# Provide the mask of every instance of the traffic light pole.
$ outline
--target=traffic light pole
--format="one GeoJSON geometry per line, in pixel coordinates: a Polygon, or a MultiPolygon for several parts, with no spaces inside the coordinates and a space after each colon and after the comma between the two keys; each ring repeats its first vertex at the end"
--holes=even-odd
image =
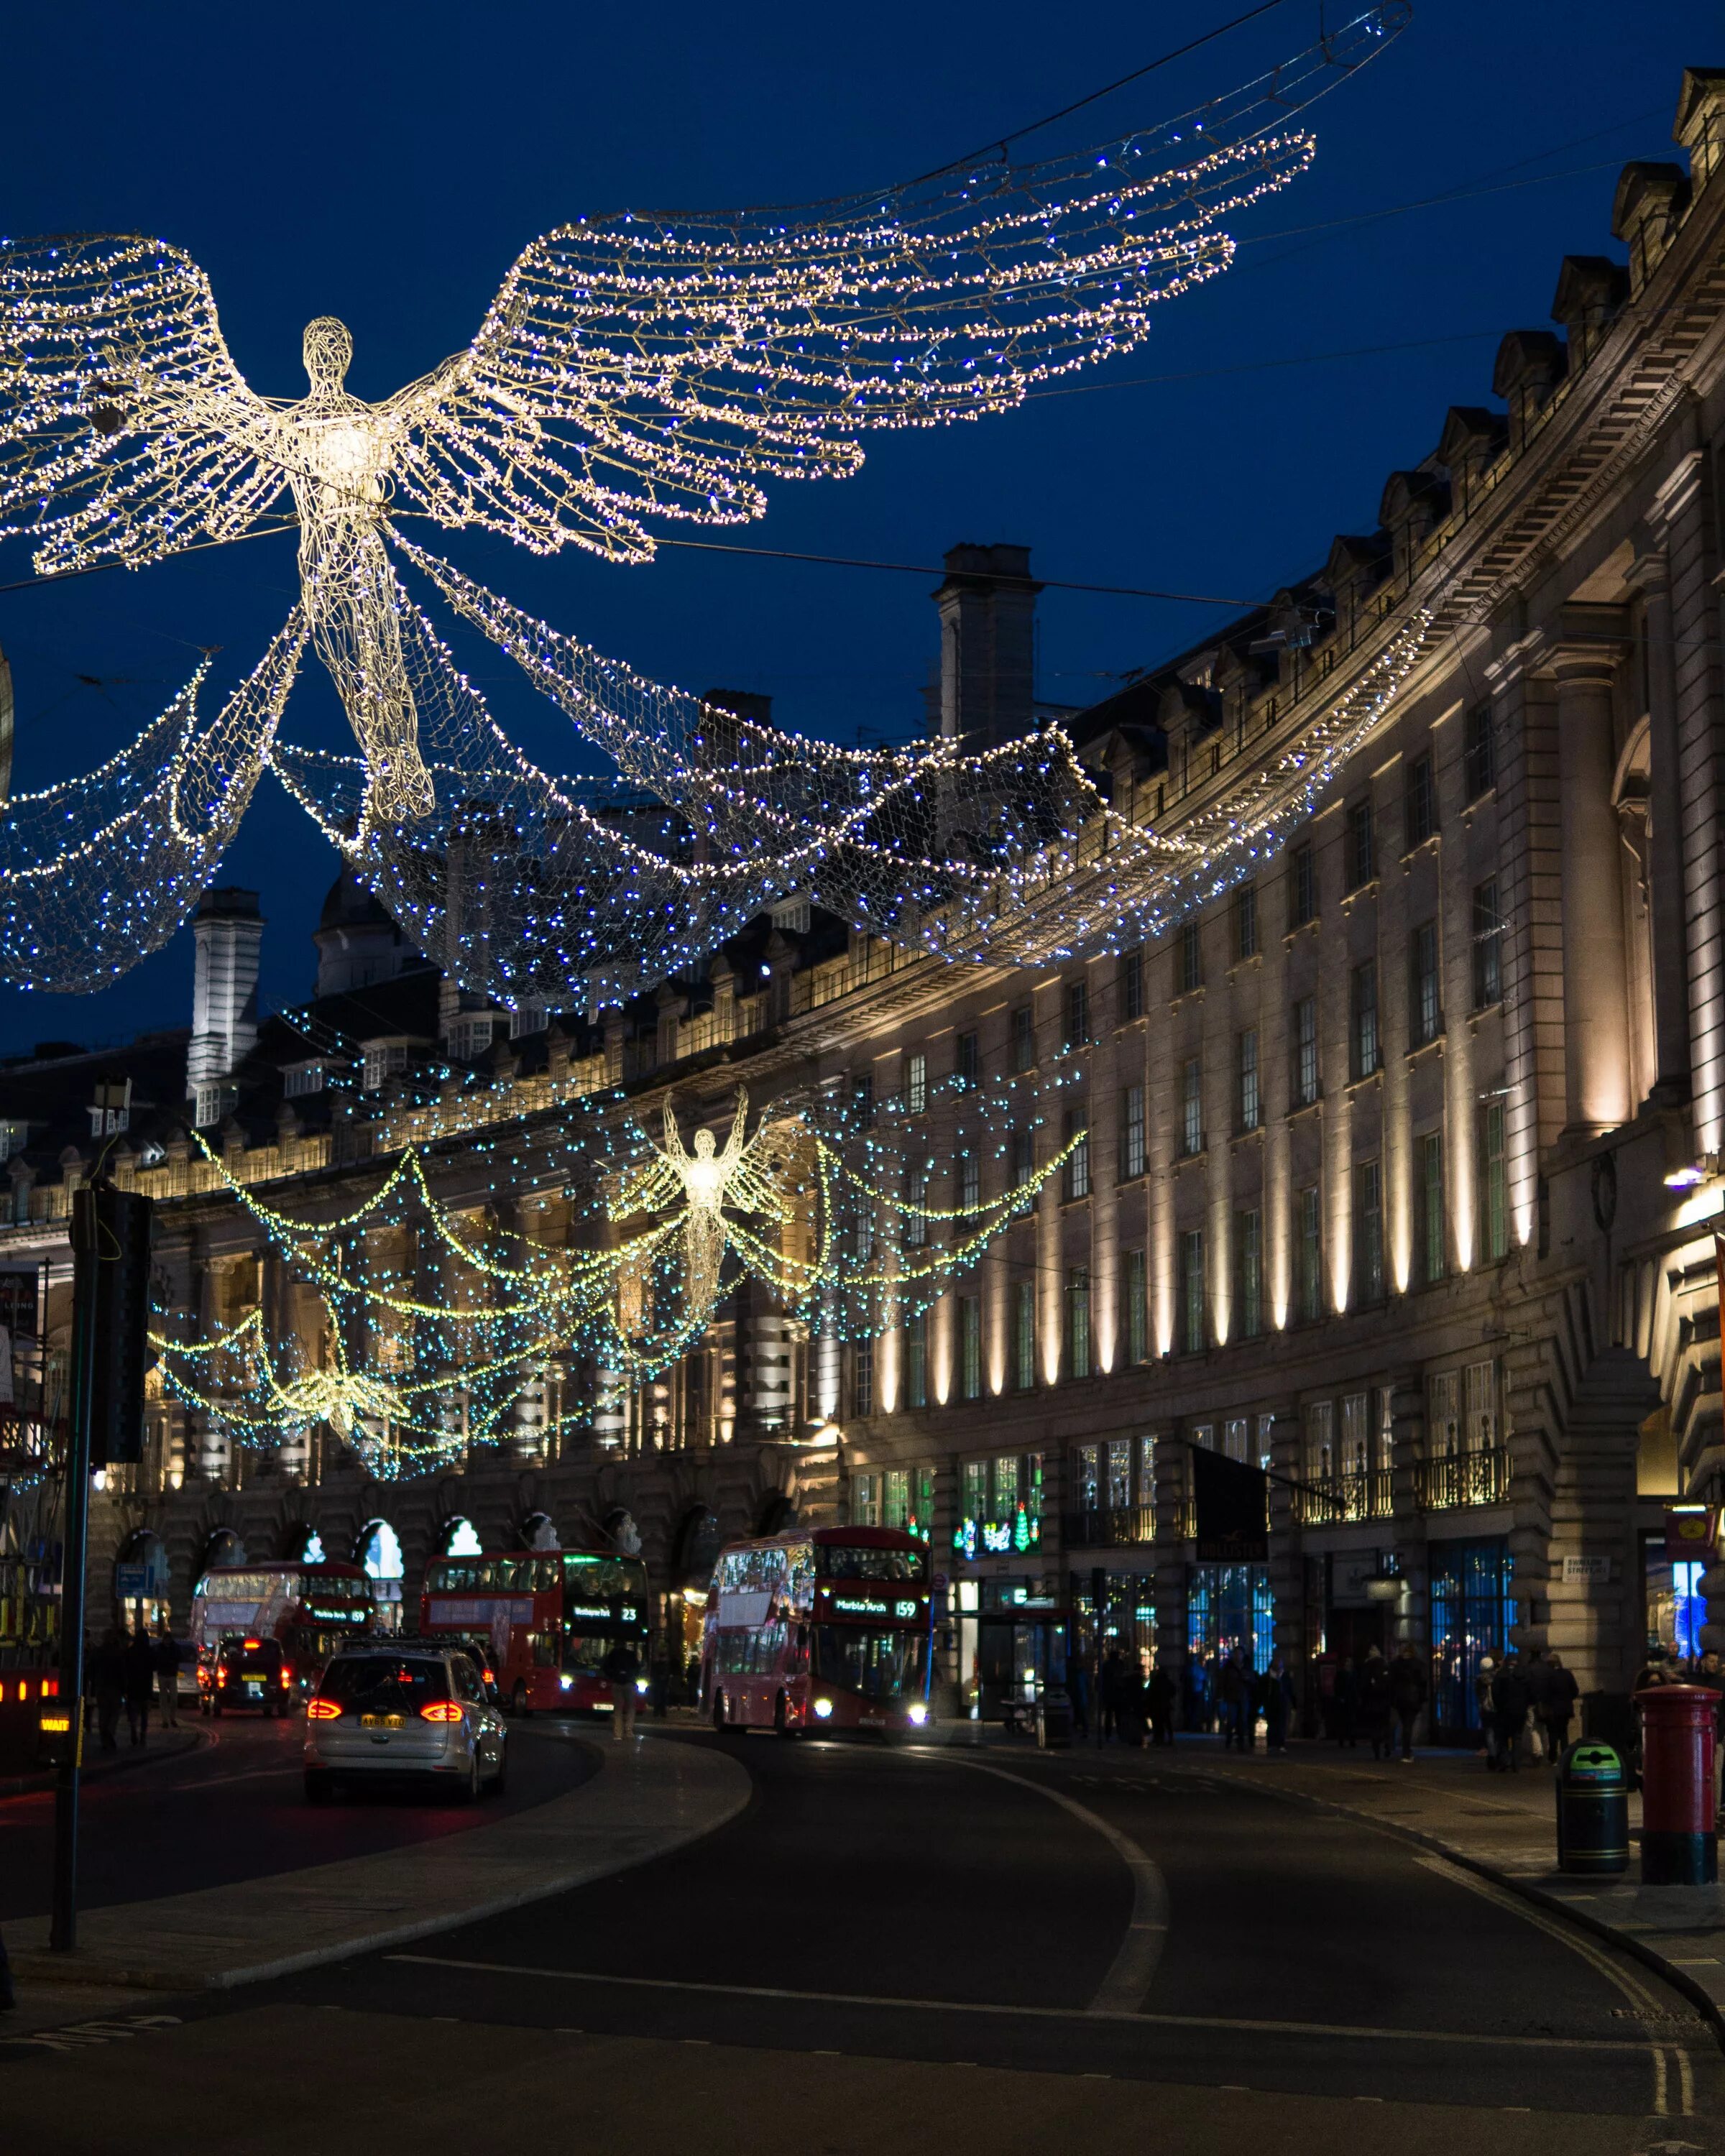
{"type": "Polygon", "coordinates": [[[74,1193],[72,1236],[74,1256],[73,1394],[65,1471],[65,1517],[62,1570],[59,1687],[69,1714],[70,1728],[58,1772],[55,1797],[55,1828],[50,1950],[69,1953],[76,1946],[80,1774],[84,1727],[85,1591],[90,1486],[98,1346],[95,1213],[93,1192],[85,1189],[74,1193]]]}

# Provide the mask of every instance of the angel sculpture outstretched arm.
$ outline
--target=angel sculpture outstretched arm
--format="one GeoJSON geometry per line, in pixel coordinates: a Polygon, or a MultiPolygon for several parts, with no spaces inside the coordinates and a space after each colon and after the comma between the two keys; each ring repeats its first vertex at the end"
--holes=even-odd
{"type": "Polygon", "coordinates": [[[344,387],[352,341],[342,324],[322,317],[305,332],[310,394],[291,403],[254,393],[228,353],[207,280],[186,255],[159,241],[110,236],[0,244],[0,530],[31,532],[42,572],[116,561],[138,567],[185,547],[259,530],[288,492],[299,526],[303,602],[313,644],[336,684],[367,763],[367,825],[421,822],[435,806],[399,624],[406,599],[385,552],[392,507],[455,528],[476,525],[543,554],[572,543],[622,562],[649,560],[657,519],[732,525],[763,514],[766,482],[854,473],[866,432],[979,417],[1016,405],[1033,382],[1128,350],[1145,336],[1154,303],[1217,275],[1235,250],[1219,220],[1303,171],[1314,146],[1291,117],[1383,47],[1410,14],[1405,0],[1388,0],[1270,76],[1182,119],[1086,152],[1015,165],[995,152],[911,183],[801,209],[614,216],[564,225],[521,254],[469,348],[382,403],[366,404],[344,387]]]}

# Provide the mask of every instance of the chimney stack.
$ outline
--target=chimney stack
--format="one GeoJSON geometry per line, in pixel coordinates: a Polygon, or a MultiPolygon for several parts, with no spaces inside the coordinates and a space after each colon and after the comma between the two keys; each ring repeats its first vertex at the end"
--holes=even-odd
{"type": "Polygon", "coordinates": [[[1029,732],[1034,726],[1034,603],[1040,588],[1030,578],[1028,547],[961,543],[945,554],[946,579],[933,595],[939,610],[942,631],[939,730],[942,738],[963,738],[973,750],[992,746],[1029,732]]]}
{"type": "Polygon", "coordinates": [[[187,1093],[195,1098],[199,1086],[228,1077],[255,1045],[258,1032],[257,990],[263,927],[257,891],[226,886],[207,891],[193,921],[195,951],[193,1019],[187,1058],[187,1093]]]}

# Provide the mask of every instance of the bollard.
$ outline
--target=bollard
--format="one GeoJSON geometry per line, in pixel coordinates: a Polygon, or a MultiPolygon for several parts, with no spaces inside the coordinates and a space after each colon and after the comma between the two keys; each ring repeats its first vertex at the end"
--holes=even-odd
{"type": "Polygon", "coordinates": [[[1643,1720],[1641,1873],[1643,1885],[1704,1885],[1717,1881],[1717,1848],[1713,1813],[1712,1757],[1719,1697],[1708,1687],[1679,1684],[1652,1687],[1634,1696],[1643,1720]]]}
{"type": "Polygon", "coordinates": [[[1038,1698],[1036,1711],[1036,1734],[1040,1748],[1068,1748],[1072,1742],[1074,1720],[1070,1697],[1063,1687],[1050,1686],[1044,1689],[1038,1698]]]}
{"type": "Polygon", "coordinates": [[[1584,1740],[1568,1747],[1558,1766],[1556,1790],[1558,1868],[1566,1873],[1596,1874],[1624,1872],[1629,1863],[1626,1777],[1619,1754],[1609,1747],[1584,1740]]]}

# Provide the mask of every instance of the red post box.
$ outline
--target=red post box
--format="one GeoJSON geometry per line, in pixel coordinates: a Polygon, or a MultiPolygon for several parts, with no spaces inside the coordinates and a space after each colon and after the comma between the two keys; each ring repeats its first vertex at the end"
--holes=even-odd
{"type": "Polygon", "coordinates": [[[1641,1873],[1643,1884],[1705,1885],[1717,1881],[1717,1845],[1714,1825],[1712,1765],[1719,1698],[1709,1687],[1679,1684],[1649,1688],[1634,1696],[1643,1720],[1641,1873]]]}

